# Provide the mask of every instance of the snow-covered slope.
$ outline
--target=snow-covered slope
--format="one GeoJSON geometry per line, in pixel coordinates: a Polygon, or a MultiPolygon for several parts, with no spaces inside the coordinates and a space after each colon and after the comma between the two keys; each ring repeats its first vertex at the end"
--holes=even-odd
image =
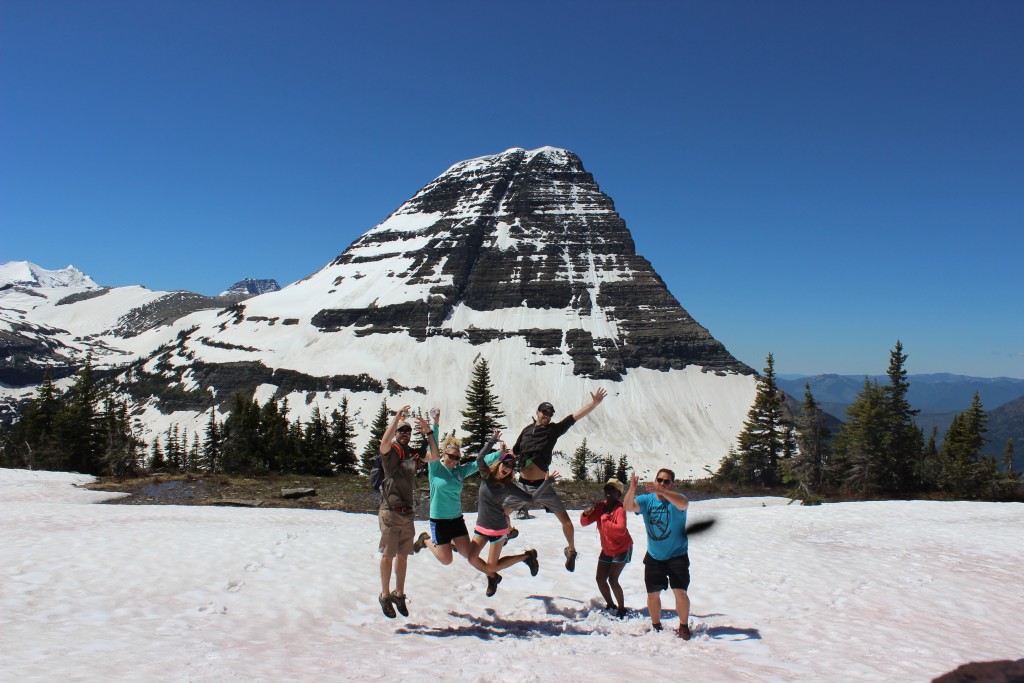
{"type": "Polygon", "coordinates": [[[71,265],[59,270],[48,270],[28,261],[9,261],[0,264],[0,285],[9,284],[27,287],[44,287],[49,288],[72,287],[81,287],[94,288],[98,286],[92,279],[71,265]]]}
{"type": "Polygon", "coordinates": [[[567,434],[558,445],[568,456],[585,436],[591,449],[617,458],[624,453],[641,472],[669,463],[682,476],[699,475],[727,453],[751,404],[755,386],[754,374],[686,313],[643,257],[637,255],[626,224],[573,153],[552,148],[529,151],[519,149],[455,164],[321,270],[299,282],[220,311],[205,311],[178,323],[175,343],[132,369],[135,377],[157,378],[175,391],[173,416],[159,394],[135,396],[147,406],[142,418],[157,431],[191,413],[196,428],[214,403],[224,410],[234,391],[254,392],[259,400],[288,397],[293,417],[305,417],[316,407],[329,414],[347,395],[362,435],[384,398],[392,408],[408,403],[418,409],[440,406],[447,430],[458,426],[474,361],[485,357],[512,437],[529,422],[539,401],[553,401],[560,417],[583,406],[599,386],[610,392],[604,404],[567,434]]]}

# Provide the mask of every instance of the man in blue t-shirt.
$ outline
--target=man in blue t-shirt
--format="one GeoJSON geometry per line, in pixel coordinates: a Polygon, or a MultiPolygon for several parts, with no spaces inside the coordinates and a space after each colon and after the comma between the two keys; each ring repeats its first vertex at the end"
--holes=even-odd
{"type": "Polygon", "coordinates": [[[643,516],[647,534],[648,548],[644,560],[648,607],[654,629],[661,632],[661,592],[671,587],[674,595],[680,622],[677,633],[683,640],[689,640],[692,635],[688,625],[689,609],[689,599],[687,594],[690,578],[689,574],[688,541],[686,531],[686,512],[689,502],[685,495],[671,491],[675,476],[671,470],[662,467],[657,473],[655,483],[646,483],[648,493],[636,496],[638,478],[636,474],[632,475],[629,488],[624,497],[623,506],[626,510],[643,516]]]}

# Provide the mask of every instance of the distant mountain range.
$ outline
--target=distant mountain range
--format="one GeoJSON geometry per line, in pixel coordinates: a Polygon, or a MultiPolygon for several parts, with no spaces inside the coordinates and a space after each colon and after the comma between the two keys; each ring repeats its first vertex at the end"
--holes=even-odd
{"type": "MultiPolygon", "coordinates": [[[[924,430],[926,440],[935,427],[940,443],[954,416],[968,408],[977,392],[985,409],[990,415],[989,443],[985,452],[1001,457],[1007,438],[1012,437],[1018,452],[1017,459],[1024,467],[1024,379],[1006,378],[983,378],[944,373],[908,375],[909,388],[908,399],[912,406],[920,411],[914,421],[924,430]]],[[[863,388],[866,376],[825,374],[806,377],[787,376],[778,379],[778,385],[800,403],[803,398],[806,384],[810,384],[812,394],[821,405],[823,410],[845,422],[846,410],[863,388]]],[[[882,385],[889,384],[887,375],[874,375],[866,378],[882,385]]]]}

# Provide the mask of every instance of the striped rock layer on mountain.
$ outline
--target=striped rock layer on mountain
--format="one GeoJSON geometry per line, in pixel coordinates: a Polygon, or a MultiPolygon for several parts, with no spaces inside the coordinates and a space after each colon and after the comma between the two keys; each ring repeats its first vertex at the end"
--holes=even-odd
{"type": "Polygon", "coordinates": [[[547,147],[531,152],[519,149],[456,164],[409,200],[385,221],[359,239],[330,265],[337,273],[333,286],[349,306],[320,309],[311,322],[325,332],[353,326],[362,336],[402,328],[419,341],[435,335],[463,338],[474,344],[520,335],[539,355],[568,353],[575,374],[597,379],[619,380],[629,368],[669,369],[696,366],[709,370],[751,373],[683,309],[645,258],[638,255],[626,224],[574,153],[547,147]],[[362,291],[361,279],[373,276],[389,281],[375,288],[380,296],[370,301],[345,295],[362,291]],[[523,309],[561,315],[538,315],[521,326],[523,309]]]}

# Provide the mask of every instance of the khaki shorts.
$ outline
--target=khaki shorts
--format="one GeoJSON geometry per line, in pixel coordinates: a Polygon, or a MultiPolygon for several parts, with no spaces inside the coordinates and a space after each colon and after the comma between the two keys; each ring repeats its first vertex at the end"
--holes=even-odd
{"type": "Polygon", "coordinates": [[[408,555],[413,554],[414,536],[414,517],[412,513],[405,515],[386,509],[380,509],[378,515],[379,526],[381,533],[381,538],[379,544],[379,552],[387,556],[408,555]]]}

